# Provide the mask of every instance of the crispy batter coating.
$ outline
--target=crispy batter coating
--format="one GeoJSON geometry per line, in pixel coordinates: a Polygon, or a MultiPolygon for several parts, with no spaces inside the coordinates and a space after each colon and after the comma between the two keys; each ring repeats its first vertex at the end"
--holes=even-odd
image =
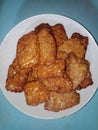
{"type": "Polygon", "coordinates": [[[49,65],[55,62],[56,56],[56,42],[52,32],[51,28],[49,24],[43,24],[45,23],[41,24],[40,25],[35,28],[37,29],[35,29],[38,35],[38,38],[40,46],[40,64],[44,64],[49,65]]]}
{"type": "Polygon", "coordinates": [[[41,83],[44,83],[47,89],[53,91],[57,91],[59,93],[63,93],[68,92],[72,90],[72,83],[70,79],[67,74],[63,74],[65,75],[62,77],[53,78],[49,78],[41,81],[43,82],[41,83]]]}
{"type": "Polygon", "coordinates": [[[29,105],[35,106],[44,102],[48,99],[48,92],[45,88],[43,84],[39,81],[35,81],[27,83],[24,87],[24,91],[26,100],[26,103],[29,105]]]}
{"type": "Polygon", "coordinates": [[[38,65],[36,66],[37,76],[39,79],[43,79],[55,77],[62,77],[63,73],[64,75],[65,69],[65,61],[63,60],[55,60],[57,61],[53,64],[49,65],[38,65]]]}
{"type": "Polygon", "coordinates": [[[64,26],[61,24],[59,23],[51,27],[56,40],[57,44],[57,45],[61,45],[65,40],[68,40],[68,37],[65,30],[64,26]]]}
{"type": "Polygon", "coordinates": [[[75,38],[79,40],[81,44],[86,48],[84,49],[87,49],[88,43],[88,37],[87,37],[75,32],[75,33],[72,34],[71,38],[75,38]]]}
{"type": "Polygon", "coordinates": [[[53,26],[52,26],[47,23],[43,23],[39,25],[33,30],[34,31],[28,33],[20,38],[17,45],[16,56],[11,65],[9,66],[8,73],[6,81],[6,88],[8,91],[15,92],[20,92],[24,91],[25,99],[27,104],[33,106],[40,105],[38,104],[44,103],[44,109],[45,109],[49,111],[57,112],[74,106],[80,103],[80,94],[76,92],[76,90],[80,90],[85,88],[92,84],[93,84],[92,77],[90,70],[90,64],[85,58],[85,54],[87,49],[88,43],[88,37],[82,36],[81,34],[74,32],[69,40],[63,25],[59,23],[53,26]]]}
{"type": "Polygon", "coordinates": [[[85,56],[86,50],[82,44],[81,44],[79,40],[74,38],[70,38],[69,40],[63,42],[65,43],[61,44],[58,48],[58,51],[63,51],[69,54],[69,53],[73,52],[78,58],[84,58],[85,56]]]}
{"type": "Polygon", "coordinates": [[[68,58],[68,54],[66,52],[62,51],[57,51],[57,58],[62,60],[66,60],[68,58]]]}
{"type": "Polygon", "coordinates": [[[37,73],[35,69],[33,69],[28,73],[27,82],[29,82],[33,81],[38,80],[37,73]]]}
{"type": "Polygon", "coordinates": [[[89,69],[84,79],[81,83],[77,88],[79,90],[83,89],[87,87],[88,87],[88,86],[93,84],[92,78],[90,70],[89,69]]]}
{"type": "Polygon", "coordinates": [[[81,83],[84,79],[89,69],[89,62],[88,61],[84,59],[80,59],[76,57],[76,56],[71,53],[68,59],[67,60],[67,67],[66,71],[71,80],[73,84],[73,89],[77,89],[77,88],[81,83]]]}
{"type": "Polygon", "coordinates": [[[25,83],[26,83],[27,75],[27,74],[30,70],[27,69],[23,70],[20,69],[17,63],[17,59],[14,59],[13,63],[9,66],[7,79],[6,80],[6,89],[9,91],[15,92],[19,92],[23,91],[23,88],[22,88],[25,83]]]}
{"type": "Polygon", "coordinates": [[[74,106],[80,103],[80,97],[79,93],[78,93],[75,91],[71,91],[67,93],[61,94],[58,93],[54,91],[52,91],[51,93],[50,91],[50,96],[48,101],[45,102],[45,109],[49,111],[51,111],[58,112],[58,111],[66,109],[74,106]]]}
{"type": "Polygon", "coordinates": [[[17,50],[16,54],[18,65],[19,63],[20,68],[26,68],[31,67],[37,64],[39,59],[39,45],[36,33],[33,31],[29,33],[20,38],[17,45],[17,50]]]}

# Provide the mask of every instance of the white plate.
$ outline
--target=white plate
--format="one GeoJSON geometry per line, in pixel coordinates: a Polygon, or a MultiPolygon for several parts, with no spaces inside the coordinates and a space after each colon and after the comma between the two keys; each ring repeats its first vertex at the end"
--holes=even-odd
{"type": "Polygon", "coordinates": [[[21,111],[33,117],[47,119],[53,119],[63,117],[71,114],[79,110],[85,105],[87,104],[94,94],[97,88],[98,84],[98,72],[96,71],[98,68],[98,57],[97,59],[98,52],[98,48],[96,43],[94,39],[91,35],[82,25],[75,21],[67,17],[62,16],[53,14],[43,14],[45,15],[40,15],[31,17],[23,21],[14,27],[7,35],[3,41],[0,48],[0,83],[1,89],[3,92],[6,98],[17,108],[21,111]],[[55,25],[53,24],[59,23],[63,24],[69,37],[70,37],[73,32],[77,32],[83,35],[88,36],[89,40],[89,44],[88,49],[86,54],[86,58],[90,61],[91,65],[90,67],[94,84],[91,86],[79,92],[81,97],[80,102],[80,104],[73,107],[69,109],[58,112],[51,112],[43,109],[43,104],[40,105],[35,107],[30,106],[26,105],[24,94],[25,93],[19,93],[17,94],[6,91],[5,87],[5,83],[9,65],[10,65],[12,61],[15,56],[16,52],[16,45],[19,38],[23,35],[29,32],[34,29],[34,27],[40,24],[41,23],[48,23],[51,25],[55,25]]]}

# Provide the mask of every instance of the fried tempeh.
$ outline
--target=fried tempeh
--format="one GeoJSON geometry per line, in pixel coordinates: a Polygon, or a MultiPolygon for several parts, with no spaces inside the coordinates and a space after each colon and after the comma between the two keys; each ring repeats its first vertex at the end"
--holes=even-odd
{"type": "Polygon", "coordinates": [[[68,54],[72,52],[79,58],[84,58],[85,56],[86,50],[82,44],[81,44],[79,40],[74,38],[70,38],[69,40],[63,42],[65,43],[61,44],[58,48],[58,51],[63,51],[67,53],[68,54]]]}
{"type": "Polygon", "coordinates": [[[38,80],[39,79],[43,79],[55,77],[62,77],[63,73],[64,75],[65,69],[65,61],[63,60],[55,60],[57,61],[53,64],[49,65],[37,65],[35,69],[36,69],[37,73],[38,80]]]}
{"type": "Polygon", "coordinates": [[[51,27],[55,38],[57,43],[57,45],[61,45],[65,40],[68,40],[68,35],[67,37],[66,30],[65,31],[64,26],[61,24],[59,23],[51,27]]]}
{"type": "Polygon", "coordinates": [[[61,94],[58,93],[54,91],[52,91],[51,93],[50,91],[50,96],[48,101],[45,102],[45,109],[49,111],[51,111],[58,112],[58,111],[66,109],[74,106],[80,103],[80,94],[75,91],[71,91],[67,93],[61,94]]]}
{"type": "Polygon", "coordinates": [[[33,31],[29,33],[20,38],[17,45],[17,50],[16,54],[18,65],[19,63],[20,68],[28,68],[33,66],[37,64],[39,59],[39,45],[36,33],[33,31]]]}
{"type": "Polygon", "coordinates": [[[24,87],[24,90],[26,101],[27,104],[30,105],[34,106],[40,104],[44,102],[48,99],[48,92],[45,88],[43,84],[39,81],[35,81],[27,83],[24,87]]]}
{"type": "Polygon", "coordinates": [[[88,61],[84,59],[80,59],[76,57],[76,56],[71,53],[68,59],[67,60],[67,64],[66,71],[71,80],[73,84],[73,89],[77,89],[78,87],[84,79],[89,69],[89,62],[88,61]]]}
{"type": "Polygon", "coordinates": [[[68,92],[72,90],[72,83],[70,79],[67,75],[68,74],[64,74],[64,76],[55,78],[49,78],[42,80],[42,83],[44,83],[47,89],[48,90],[53,91],[57,91],[59,93],[63,93],[68,92]]]}
{"type": "Polygon", "coordinates": [[[34,29],[34,30],[21,37],[18,41],[16,53],[16,56],[11,65],[9,66],[8,73],[6,81],[6,88],[8,91],[15,92],[20,92],[24,91],[25,99],[27,104],[33,106],[40,105],[38,104],[45,103],[43,108],[49,111],[57,112],[74,106],[80,103],[80,95],[77,91],[85,88],[92,84],[93,84],[92,76],[90,70],[90,64],[85,58],[85,54],[87,49],[88,43],[88,37],[82,35],[76,32],[72,34],[70,39],[69,40],[64,27],[61,23],[56,24],[52,26],[47,23],[43,23],[39,25],[34,29]]]}
{"type": "Polygon", "coordinates": [[[49,24],[43,24],[45,23],[41,24],[35,28],[36,33],[37,32],[40,48],[40,64],[44,64],[49,65],[55,62],[56,56],[56,42],[52,32],[51,28],[49,24]]]}
{"type": "Polygon", "coordinates": [[[15,92],[19,92],[23,91],[23,86],[26,82],[27,76],[27,74],[30,70],[27,69],[23,70],[20,69],[17,63],[17,59],[14,59],[13,63],[9,66],[8,73],[6,81],[6,89],[9,91],[15,92]]]}
{"type": "Polygon", "coordinates": [[[82,45],[83,45],[85,49],[87,49],[88,43],[88,37],[87,37],[75,32],[75,33],[72,34],[71,38],[75,38],[79,40],[82,45]]]}
{"type": "Polygon", "coordinates": [[[88,87],[88,86],[93,84],[92,76],[90,71],[89,69],[84,79],[81,83],[77,88],[77,90],[83,89],[87,87],[88,87]]]}

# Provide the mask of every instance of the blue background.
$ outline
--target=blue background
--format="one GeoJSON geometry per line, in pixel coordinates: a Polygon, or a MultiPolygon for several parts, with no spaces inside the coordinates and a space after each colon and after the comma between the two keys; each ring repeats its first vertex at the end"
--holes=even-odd
{"type": "MultiPolygon", "coordinates": [[[[79,22],[87,28],[92,34],[97,42],[98,44],[98,0],[0,0],[0,44],[8,32],[17,24],[23,20],[29,17],[40,14],[44,14],[49,13],[58,14],[70,17],[79,22]]],[[[0,130],[32,130],[82,130],[98,130],[98,90],[88,104],[79,111],[71,115],[64,118],[49,120],[37,119],[29,116],[21,112],[9,103],[0,90],[0,130]]]]}

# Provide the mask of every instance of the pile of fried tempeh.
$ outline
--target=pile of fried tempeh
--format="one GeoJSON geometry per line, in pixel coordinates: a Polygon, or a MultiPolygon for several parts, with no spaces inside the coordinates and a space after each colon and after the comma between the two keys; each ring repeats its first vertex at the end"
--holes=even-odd
{"type": "Polygon", "coordinates": [[[78,33],[73,33],[71,37],[69,39],[68,37],[65,29],[63,25],[59,23],[53,26],[52,26],[47,23],[43,23],[39,25],[38,25],[34,30],[25,35],[20,38],[17,44],[16,56],[12,63],[9,67],[8,74],[6,82],[6,88],[8,91],[15,92],[22,92],[23,90],[26,99],[26,103],[29,105],[35,106],[39,104],[44,103],[44,107],[46,110],[53,111],[57,112],[58,111],[66,109],[76,105],[80,103],[80,95],[81,94],[77,93],[77,90],[83,89],[87,87],[93,83],[90,70],[90,63],[85,58],[85,56],[88,44],[88,38],[78,33]]]}

